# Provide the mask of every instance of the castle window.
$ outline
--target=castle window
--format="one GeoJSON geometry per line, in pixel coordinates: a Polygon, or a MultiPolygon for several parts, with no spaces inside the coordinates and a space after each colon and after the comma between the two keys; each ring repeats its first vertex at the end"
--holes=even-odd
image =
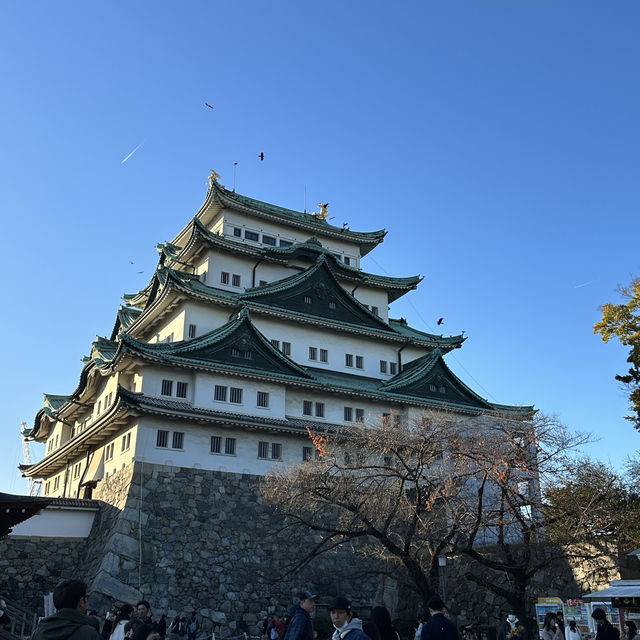
{"type": "Polygon", "coordinates": [[[316,347],[309,347],[309,359],[312,360],[317,360],[317,351],[318,351],[316,347]]]}
{"type": "Polygon", "coordinates": [[[99,416],[101,412],[101,400],[99,400],[97,404],[96,411],[96,415],[99,416]]]}
{"type": "Polygon", "coordinates": [[[156,447],[163,448],[168,448],[168,441],[169,431],[163,430],[158,430],[157,433],[156,447]]]}
{"type": "Polygon", "coordinates": [[[396,375],[397,373],[397,363],[395,362],[389,362],[389,373],[392,375],[396,375]]]}
{"type": "Polygon", "coordinates": [[[335,310],[336,308],[336,303],[332,301],[331,300],[328,304],[329,309],[331,310],[335,310]]]}
{"type": "Polygon", "coordinates": [[[328,363],[328,350],[324,349],[320,349],[320,361],[324,363],[328,363]]]}
{"type": "Polygon", "coordinates": [[[325,417],[325,404],[321,402],[316,402],[315,405],[315,413],[316,417],[325,417]]]}
{"type": "Polygon", "coordinates": [[[313,448],[309,446],[304,446],[302,450],[302,461],[305,462],[310,461],[312,460],[313,452],[313,448]]]}
{"type": "Polygon", "coordinates": [[[344,421],[348,422],[352,422],[353,420],[353,409],[354,408],[345,406],[344,409],[344,421]]]}
{"type": "Polygon", "coordinates": [[[214,401],[226,402],[227,398],[227,387],[220,385],[215,385],[214,390],[214,401]]]}
{"type": "Polygon", "coordinates": [[[379,309],[377,306],[373,306],[372,304],[371,309],[372,313],[373,313],[377,316],[379,316],[379,309]]]}
{"type": "Polygon", "coordinates": [[[280,341],[276,339],[272,339],[270,342],[275,348],[279,350],[280,348],[280,341]]]}
{"type": "Polygon", "coordinates": [[[232,274],[232,286],[236,287],[240,287],[241,285],[241,276],[238,274],[232,274]]]}
{"type": "Polygon", "coordinates": [[[259,234],[251,231],[245,230],[245,239],[253,241],[259,241],[259,234]]]}
{"type": "Polygon", "coordinates": [[[197,328],[195,324],[189,324],[188,331],[188,337],[191,338],[195,338],[196,336],[196,332],[197,328]]]}
{"type": "Polygon", "coordinates": [[[184,436],[184,432],[173,432],[172,437],[172,449],[183,449],[184,436]]]}
{"type": "Polygon", "coordinates": [[[444,394],[446,393],[446,387],[444,385],[440,385],[438,389],[439,393],[444,394]]]}
{"type": "Polygon", "coordinates": [[[288,247],[292,246],[293,243],[290,241],[280,239],[279,242],[279,246],[282,247],[288,247]]]}
{"type": "Polygon", "coordinates": [[[130,445],[131,434],[130,432],[128,433],[122,437],[121,444],[121,451],[125,451],[129,449],[130,445]]]}
{"type": "Polygon", "coordinates": [[[380,373],[386,374],[387,372],[387,361],[383,360],[380,360],[380,373]]]}
{"type": "Polygon", "coordinates": [[[277,460],[281,459],[282,451],[282,445],[279,443],[272,443],[271,446],[271,458],[277,460]]]}
{"type": "Polygon", "coordinates": [[[282,345],[282,353],[287,356],[291,356],[291,343],[289,342],[284,342],[283,340],[282,345]]]}
{"type": "Polygon", "coordinates": [[[356,422],[364,422],[364,409],[359,408],[355,408],[355,416],[356,422]]]}
{"type": "Polygon", "coordinates": [[[227,285],[229,284],[230,274],[227,272],[221,272],[221,278],[220,280],[221,284],[227,285]]]}
{"type": "Polygon", "coordinates": [[[353,354],[345,354],[345,366],[349,367],[353,367],[353,354]]]}
{"type": "Polygon", "coordinates": [[[269,245],[272,246],[276,246],[276,238],[272,236],[270,236],[263,234],[262,239],[263,244],[269,245]]]}
{"type": "Polygon", "coordinates": [[[60,480],[60,476],[57,476],[54,480],[54,488],[53,486],[54,491],[58,489],[59,489],[60,480]]]}
{"type": "Polygon", "coordinates": [[[236,440],[237,439],[229,437],[225,438],[225,454],[230,455],[235,455],[236,451],[236,440]]]}
{"type": "Polygon", "coordinates": [[[242,388],[238,388],[230,387],[229,392],[230,390],[229,399],[230,403],[238,404],[242,404],[242,395],[243,391],[242,388]]]}
{"type": "Polygon", "coordinates": [[[269,447],[269,443],[267,442],[261,441],[259,442],[258,443],[258,458],[262,458],[264,459],[268,458],[269,447]]]}
{"type": "Polygon", "coordinates": [[[303,402],[303,415],[305,415],[309,416],[313,415],[313,404],[311,401],[305,400],[303,402]]]}
{"type": "Polygon", "coordinates": [[[109,460],[113,459],[114,453],[114,443],[110,443],[105,449],[105,461],[109,461],[109,460]]]}
{"type": "Polygon", "coordinates": [[[221,444],[222,438],[219,436],[211,436],[211,442],[210,449],[211,453],[221,453],[221,444]]]}
{"type": "Polygon", "coordinates": [[[351,263],[350,257],[344,256],[343,260],[346,265],[350,265],[351,263]]]}
{"type": "Polygon", "coordinates": [[[78,478],[80,474],[80,469],[81,465],[80,463],[76,463],[78,464],[74,465],[73,472],[73,477],[74,479],[78,478]]]}
{"type": "Polygon", "coordinates": [[[45,483],[44,494],[47,495],[48,495],[50,490],[50,481],[48,481],[45,483]]]}
{"type": "Polygon", "coordinates": [[[258,407],[267,408],[269,407],[269,393],[267,392],[258,391],[257,394],[257,405],[258,407]]]}
{"type": "Polygon", "coordinates": [[[177,382],[176,387],[176,396],[180,398],[187,398],[188,383],[184,382],[177,382]]]}
{"type": "Polygon", "coordinates": [[[241,229],[236,227],[234,227],[233,230],[233,236],[236,237],[241,237],[241,229]]]}
{"type": "Polygon", "coordinates": [[[172,395],[173,387],[173,381],[164,379],[162,380],[161,389],[161,395],[167,396],[171,396],[172,395]]]}
{"type": "Polygon", "coordinates": [[[435,384],[429,384],[429,390],[432,392],[436,392],[437,390],[437,388],[435,384]]]}
{"type": "Polygon", "coordinates": [[[259,282],[259,286],[261,287],[264,286],[265,286],[269,283],[265,280],[260,280],[259,282]]]}
{"type": "Polygon", "coordinates": [[[361,369],[363,369],[363,356],[356,355],[356,359],[355,360],[356,364],[356,368],[361,369]]]}
{"type": "Polygon", "coordinates": [[[310,305],[312,304],[312,297],[307,295],[305,295],[304,298],[304,303],[310,305]]]}
{"type": "Polygon", "coordinates": [[[243,351],[235,347],[234,346],[231,350],[232,357],[240,358],[249,360],[253,360],[254,354],[252,350],[243,351]]]}

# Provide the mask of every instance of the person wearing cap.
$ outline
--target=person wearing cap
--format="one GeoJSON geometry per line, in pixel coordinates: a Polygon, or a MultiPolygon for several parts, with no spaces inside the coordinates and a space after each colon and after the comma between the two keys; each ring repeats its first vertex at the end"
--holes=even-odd
{"type": "Polygon", "coordinates": [[[601,608],[597,607],[592,612],[591,616],[595,621],[597,625],[597,632],[594,640],[619,640],[619,630],[612,626],[610,622],[607,620],[605,611],[601,608]]]}
{"type": "Polygon", "coordinates": [[[311,614],[315,611],[316,605],[317,595],[308,590],[304,590],[298,594],[298,604],[292,606],[289,611],[290,620],[283,640],[314,640],[313,635],[313,626],[311,620],[311,614]]]}
{"type": "Polygon", "coordinates": [[[362,620],[353,617],[352,612],[351,604],[348,599],[339,596],[334,599],[329,608],[331,620],[335,630],[331,640],[363,640],[370,640],[369,636],[364,633],[362,629],[362,620]]]}

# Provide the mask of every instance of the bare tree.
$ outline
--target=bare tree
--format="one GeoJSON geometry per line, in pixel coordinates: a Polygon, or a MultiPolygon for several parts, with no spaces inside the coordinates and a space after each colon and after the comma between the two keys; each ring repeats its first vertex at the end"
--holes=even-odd
{"type": "Polygon", "coordinates": [[[571,452],[588,440],[587,436],[570,433],[552,417],[540,416],[517,419],[503,415],[462,416],[445,412],[421,413],[405,424],[388,419],[376,425],[345,427],[332,434],[311,435],[318,454],[317,459],[292,468],[283,468],[267,476],[263,496],[285,516],[285,521],[318,532],[318,543],[298,561],[302,565],[316,555],[357,539],[356,551],[367,557],[405,569],[409,582],[425,603],[438,587],[438,555],[461,554],[470,560],[467,578],[502,597],[532,633],[535,625],[528,590],[535,574],[562,556],[567,545],[550,550],[546,541],[546,527],[560,516],[545,509],[544,487],[562,482],[571,475],[571,452]]]}

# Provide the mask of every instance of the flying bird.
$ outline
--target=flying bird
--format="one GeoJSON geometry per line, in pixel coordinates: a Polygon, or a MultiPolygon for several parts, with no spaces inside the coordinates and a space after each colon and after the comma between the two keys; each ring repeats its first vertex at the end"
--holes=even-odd
{"type": "Polygon", "coordinates": [[[264,159],[264,152],[261,152],[258,157],[259,157],[262,162],[264,159]]]}
{"type": "Polygon", "coordinates": [[[438,319],[437,324],[438,325],[442,325],[444,321],[444,320],[442,317],[438,319]]]}
{"type": "Polygon", "coordinates": [[[208,103],[206,102],[205,101],[205,106],[211,109],[215,108],[214,107],[208,103]]]}

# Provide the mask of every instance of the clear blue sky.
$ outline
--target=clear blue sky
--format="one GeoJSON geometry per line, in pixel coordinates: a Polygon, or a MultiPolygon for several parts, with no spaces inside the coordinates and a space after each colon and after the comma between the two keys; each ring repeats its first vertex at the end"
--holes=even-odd
{"type": "Polygon", "coordinates": [[[203,202],[209,169],[216,168],[226,186],[233,186],[233,162],[237,162],[238,192],[297,210],[320,202],[329,202],[333,223],[359,230],[389,229],[387,240],[362,264],[366,270],[397,275],[424,274],[422,286],[391,307],[394,317],[404,316],[420,330],[435,331],[440,316],[447,335],[465,331],[469,339],[447,362],[467,383],[493,402],[530,404],[559,416],[569,427],[593,432],[602,440],[587,451],[618,466],[639,447],[640,436],[623,418],[628,404],[613,375],[625,370],[626,351],[617,344],[604,345],[591,331],[601,303],[616,300],[615,285],[640,273],[640,82],[639,1],[568,0],[254,1],[201,2],[0,2],[0,210],[3,228],[3,278],[0,491],[24,492],[27,485],[15,469],[21,458],[19,422],[31,424],[45,393],[70,393],[78,383],[82,360],[96,334],[109,336],[121,295],[144,288],[157,262],[155,244],[172,238],[203,202]]]}

